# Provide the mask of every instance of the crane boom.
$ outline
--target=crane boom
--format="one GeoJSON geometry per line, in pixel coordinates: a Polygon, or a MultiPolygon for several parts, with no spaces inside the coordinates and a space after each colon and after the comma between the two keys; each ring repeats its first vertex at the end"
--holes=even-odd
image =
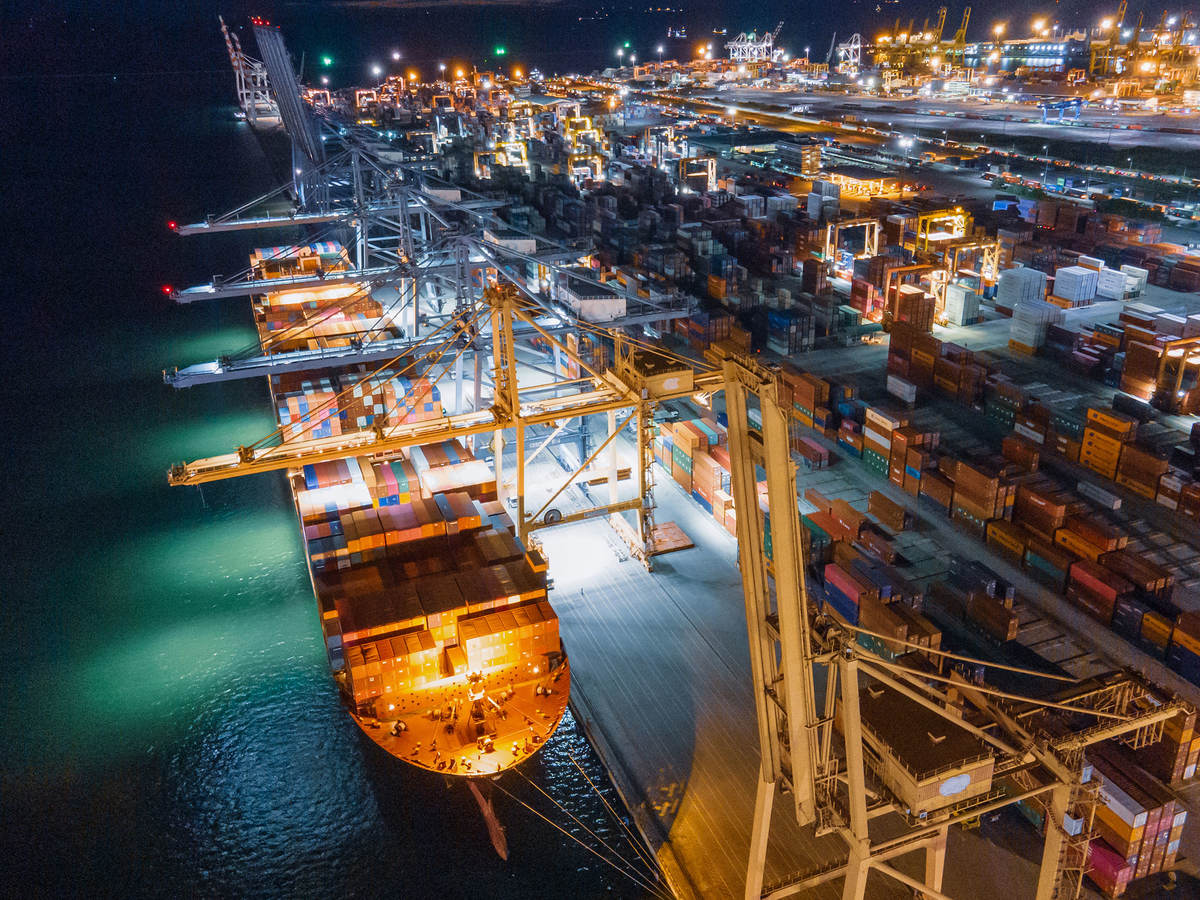
{"type": "MultiPolygon", "coordinates": [[[[179,486],[205,483],[350,457],[389,454],[412,446],[468,437],[507,428],[556,423],[562,420],[634,407],[648,399],[656,402],[687,397],[698,391],[714,391],[721,388],[721,375],[709,372],[687,372],[690,377],[667,380],[647,390],[645,395],[634,385],[626,372],[609,371],[593,376],[593,389],[572,395],[520,401],[519,405],[498,401],[490,408],[425,421],[404,423],[335,436],[288,441],[269,446],[240,447],[237,451],[172,466],[168,473],[168,484],[179,486]]],[[[493,342],[500,339],[504,330],[511,334],[512,320],[521,320],[546,337],[550,337],[529,314],[511,302],[511,293],[491,288],[485,295],[492,297],[494,315],[510,316],[505,328],[493,331],[493,342]]],[[[596,327],[619,343],[627,341],[621,334],[596,327]]],[[[541,384],[529,388],[541,392],[557,386],[541,384]]],[[[578,388],[578,382],[557,385],[562,389],[578,388]]],[[[515,371],[505,375],[515,385],[515,371]]]]}
{"type": "Polygon", "coordinates": [[[964,10],[961,23],[953,38],[953,42],[956,47],[961,47],[965,45],[966,41],[966,32],[971,16],[972,8],[968,5],[964,10]]]}

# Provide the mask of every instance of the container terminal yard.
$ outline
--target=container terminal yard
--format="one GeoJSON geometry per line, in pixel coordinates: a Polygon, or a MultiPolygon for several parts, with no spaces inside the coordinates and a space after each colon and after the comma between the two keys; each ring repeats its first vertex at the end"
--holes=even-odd
{"type": "Polygon", "coordinates": [[[1196,893],[1200,675],[1200,258],[1193,237],[1198,45],[1191,16],[1127,23],[1124,5],[1087,29],[1040,19],[1022,39],[997,22],[984,42],[968,43],[969,9],[951,38],[944,22],[831,44],[824,61],[776,46],[784,28],[696,46],[694,59],[664,61],[656,48],[617,48],[616,66],[584,77],[457,67],[391,73],[372,86],[302,85],[277,25],[251,20],[259,62],[225,31],[244,119],[288,135],[294,178],[234,210],[169,223],[182,236],[246,232],[248,268],[166,293],[181,303],[251,299],[260,340],[253,349],[164,371],[171,388],[268,377],[280,428],[218,456],[173,465],[167,479],[178,486],[282,472],[293,488],[333,680],[372,746],[475,791],[498,853],[506,852],[491,793],[551,736],[568,699],[617,787],[638,837],[639,868],[601,841],[593,852],[650,894],[686,897],[1114,897],[1196,893]]]}

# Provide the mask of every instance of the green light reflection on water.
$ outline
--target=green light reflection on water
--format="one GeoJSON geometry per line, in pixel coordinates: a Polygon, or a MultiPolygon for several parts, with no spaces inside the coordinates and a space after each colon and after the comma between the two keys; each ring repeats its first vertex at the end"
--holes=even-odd
{"type": "Polygon", "coordinates": [[[205,512],[170,529],[142,533],[115,554],[103,547],[78,559],[90,589],[77,591],[64,645],[26,674],[33,708],[54,712],[27,722],[28,729],[45,731],[40,737],[28,732],[23,743],[30,748],[52,746],[58,763],[87,765],[141,752],[186,730],[198,712],[227,692],[274,677],[328,678],[320,632],[291,509],[275,506],[249,511],[243,508],[223,513],[205,512]]]}

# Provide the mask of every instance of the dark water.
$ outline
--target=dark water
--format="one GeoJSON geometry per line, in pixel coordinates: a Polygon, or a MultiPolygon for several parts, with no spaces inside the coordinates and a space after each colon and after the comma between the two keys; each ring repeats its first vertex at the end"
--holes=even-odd
{"type": "MultiPolygon", "coordinates": [[[[254,137],[232,118],[230,77],[215,22],[162,31],[149,46],[144,25],[93,34],[92,51],[62,41],[68,29],[44,23],[4,36],[0,195],[7,245],[3,298],[4,503],[0,510],[4,690],[0,713],[0,870],[6,895],[145,895],[642,896],[643,891],[503,794],[495,805],[509,832],[510,861],[497,859],[470,794],[384,759],[342,712],[327,668],[297,529],[281,478],[267,476],[195,490],[168,489],[164,472],[170,462],[220,451],[272,430],[265,387],[255,381],[176,392],[160,383],[163,366],[207,358],[253,340],[247,308],[239,302],[178,307],[166,302],[158,288],[165,280],[183,285],[240,269],[250,242],[244,238],[180,240],[165,229],[165,221],[225,208],[273,185],[274,173],[254,137]]],[[[603,785],[603,771],[578,729],[570,723],[523,773],[611,844],[619,831],[574,763],[603,785]]],[[[501,784],[595,847],[597,843],[519,775],[510,773],[501,784]]]]}

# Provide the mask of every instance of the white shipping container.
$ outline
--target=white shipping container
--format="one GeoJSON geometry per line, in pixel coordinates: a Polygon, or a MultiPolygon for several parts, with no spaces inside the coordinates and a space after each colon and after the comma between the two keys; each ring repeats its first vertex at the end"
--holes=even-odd
{"type": "Polygon", "coordinates": [[[1127,305],[1126,309],[1137,314],[1148,317],[1153,318],[1164,311],[1162,309],[1148,304],[1138,302],[1127,305]]]}
{"type": "Polygon", "coordinates": [[[1128,289],[1128,279],[1126,275],[1118,270],[1108,269],[1102,269],[1099,274],[1096,295],[1106,299],[1123,300],[1128,289]]]}
{"type": "Polygon", "coordinates": [[[1097,270],[1081,266],[1061,267],[1056,270],[1052,294],[1075,303],[1091,300],[1096,296],[1099,274],[1097,270]]]}
{"type": "Polygon", "coordinates": [[[1146,269],[1128,265],[1122,265],[1120,270],[1130,281],[1129,290],[1135,295],[1139,295],[1145,292],[1148,281],[1148,272],[1146,269]]]}
{"type": "Polygon", "coordinates": [[[877,444],[890,449],[890,436],[886,437],[873,429],[866,426],[864,429],[864,435],[872,441],[877,444]]]}
{"type": "Polygon", "coordinates": [[[1135,801],[1120,788],[1107,778],[1101,777],[1099,795],[1101,801],[1126,824],[1133,828],[1137,828],[1145,825],[1147,818],[1147,810],[1135,801]]]}
{"type": "Polygon", "coordinates": [[[1022,424],[1018,423],[1014,425],[1014,432],[1039,445],[1043,444],[1045,440],[1045,436],[1037,431],[1022,424]]]}
{"type": "Polygon", "coordinates": [[[1112,510],[1120,510],[1122,502],[1121,498],[1089,482],[1080,481],[1076,484],[1078,493],[1096,503],[1105,509],[1112,510]]]}
{"type": "Polygon", "coordinates": [[[887,390],[889,394],[897,397],[907,403],[915,403],[916,399],[917,389],[916,385],[896,375],[890,374],[887,377],[887,390]]]}
{"type": "Polygon", "coordinates": [[[876,430],[889,435],[893,431],[901,426],[900,420],[890,416],[874,408],[868,408],[865,414],[866,422],[875,424],[876,430]]]}
{"type": "Polygon", "coordinates": [[[1012,308],[1027,300],[1041,300],[1045,298],[1047,278],[1046,274],[1038,270],[1021,267],[1002,270],[999,275],[996,300],[999,305],[1012,308]]]}
{"type": "Polygon", "coordinates": [[[1155,318],[1155,327],[1158,332],[1178,336],[1183,336],[1186,320],[1181,316],[1168,313],[1159,313],[1155,318]]]}

